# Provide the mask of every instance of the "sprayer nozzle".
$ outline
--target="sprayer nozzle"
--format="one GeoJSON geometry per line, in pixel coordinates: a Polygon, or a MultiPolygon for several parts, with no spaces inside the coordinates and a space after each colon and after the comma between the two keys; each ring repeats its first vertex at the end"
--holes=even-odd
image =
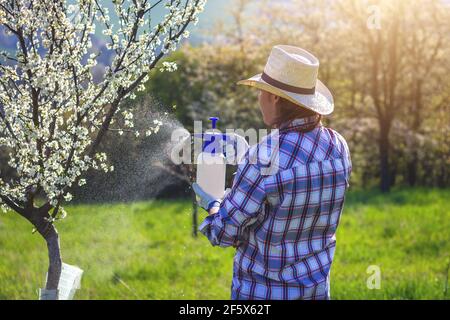
{"type": "Polygon", "coordinates": [[[217,117],[211,117],[208,119],[212,121],[212,129],[216,129],[217,121],[220,119],[217,117]]]}

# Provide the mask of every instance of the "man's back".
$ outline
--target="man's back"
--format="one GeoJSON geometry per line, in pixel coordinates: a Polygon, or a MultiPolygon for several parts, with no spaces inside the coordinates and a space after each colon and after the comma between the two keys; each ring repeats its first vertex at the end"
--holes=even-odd
{"type": "Polygon", "coordinates": [[[333,130],[320,126],[309,132],[302,133],[295,130],[302,123],[297,121],[280,131],[279,144],[278,170],[276,174],[265,176],[263,182],[266,199],[261,211],[248,225],[247,229],[241,231],[240,240],[242,244],[238,248],[234,262],[233,299],[325,299],[329,297],[328,279],[335,246],[335,234],[343,207],[345,194],[351,170],[350,156],[345,140],[333,130]]]}

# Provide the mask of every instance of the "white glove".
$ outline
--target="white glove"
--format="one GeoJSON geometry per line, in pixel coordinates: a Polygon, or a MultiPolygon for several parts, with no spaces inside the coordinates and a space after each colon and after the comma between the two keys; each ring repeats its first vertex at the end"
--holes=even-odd
{"type": "Polygon", "coordinates": [[[221,202],[221,199],[216,199],[204,191],[197,183],[192,183],[192,187],[197,196],[200,198],[199,205],[203,208],[209,212],[210,209],[215,207],[219,207],[221,202]]]}

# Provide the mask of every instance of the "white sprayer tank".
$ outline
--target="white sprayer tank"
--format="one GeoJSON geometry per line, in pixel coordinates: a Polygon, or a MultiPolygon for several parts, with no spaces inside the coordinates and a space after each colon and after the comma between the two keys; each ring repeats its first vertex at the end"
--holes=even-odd
{"type": "Polygon", "coordinates": [[[210,118],[212,121],[212,130],[205,131],[202,150],[197,159],[197,173],[196,182],[205,192],[217,199],[223,198],[225,191],[226,169],[226,159],[223,153],[223,141],[224,137],[223,134],[215,132],[216,124],[218,118],[210,118]]]}
{"type": "Polygon", "coordinates": [[[226,160],[223,154],[212,154],[207,152],[203,152],[198,155],[197,172],[197,184],[206,192],[214,197],[214,198],[219,199],[224,196],[225,188],[226,166],[226,160]]]}
{"type": "Polygon", "coordinates": [[[212,124],[212,128],[201,135],[202,139],[202,150],[197,159],[197,173],[196,182],[205,192],[217,199],[224,198],[226,187],[226,164],[238,165],[243,158],[249,146],[244,137],[240,136],[235,133],[230,133],[224,134],[216,129],[216,123],[219,119],[215,117],[211,117],[212,124]]]}

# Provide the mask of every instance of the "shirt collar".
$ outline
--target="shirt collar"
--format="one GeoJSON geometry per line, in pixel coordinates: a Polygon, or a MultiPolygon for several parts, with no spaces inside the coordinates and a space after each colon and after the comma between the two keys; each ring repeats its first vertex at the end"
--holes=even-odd
{"type": "Polygon", "coordinates": [[[303,118],[299,118],[282,123],[278,130],[286,132],[289,131],[301,131],[310,127],[316,123],[316,126],[321,126],[321,121],[319,121],[319,119],[320,115],[314,115],[312,116],[303,118]]]}

